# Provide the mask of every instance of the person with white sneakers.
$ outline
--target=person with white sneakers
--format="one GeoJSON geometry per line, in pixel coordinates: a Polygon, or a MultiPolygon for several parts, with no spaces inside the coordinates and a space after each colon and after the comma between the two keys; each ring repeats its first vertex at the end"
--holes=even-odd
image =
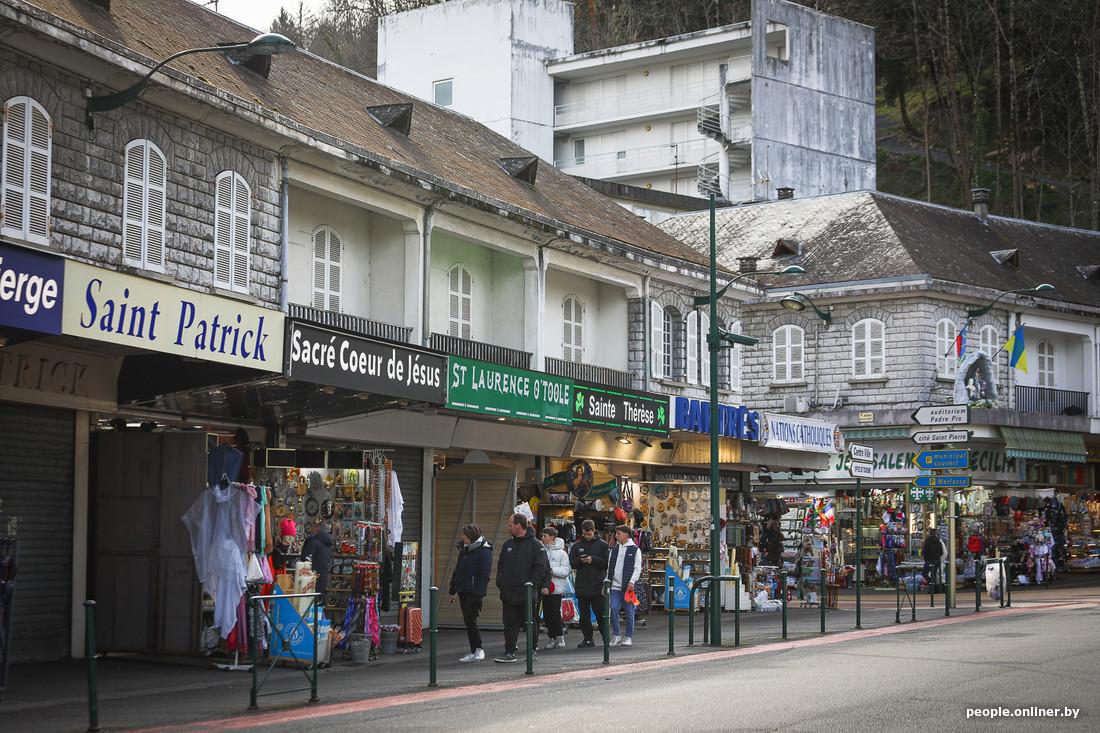
{"type": "Polygon", "coordinates": [[[479,662],[485,659],[480,632],[477,625],[477,619],[481,611],[484,597],[487,593],[492,567],[492,546],[483,536],[480,528],[475,524],[469,524],[462,527],[460,534],[460,541],[455,545],[459,556],[451,578],[449,590],[449,604],[453,604],[457,593],[470,646],[470,653],[460,658],[460,662],[479,662]]]}
{"type": "Polygon", "coordinates": [[[541,540],[545,547],[551,570],[551,586],[542,597],[542,609],[549,641],[543,649],[565,648],[565,640],[561,614],[562,595],[566,592],[569,575],[572,571],[569,556],[564,549],[564,540],[557,536],[557,531],[553,526],[542,529],[541,540]]]}
{"type": "Polygon", "coordinates": [[[607,577],[611,582],[610,608],[612,629],[611,646],[632,646],[635,605],[634,600],[634,587],[641,574],[643,559],[631,537],[631,529],[626,525],[619,525],[615,530],[616,543],[611,550],[608,565],[607,577]],[[624,634],[620,636],[620,622],[619,617],[621,609],[625,609],[626,615],[624,634]]]}

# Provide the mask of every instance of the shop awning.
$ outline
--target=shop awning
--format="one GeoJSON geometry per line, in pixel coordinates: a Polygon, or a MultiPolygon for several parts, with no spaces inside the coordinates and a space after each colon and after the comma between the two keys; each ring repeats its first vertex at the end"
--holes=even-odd
{"type": "Polygon", "coordinates": [[[856,440],[874,438],[888,438],[909,437],[909,426],[887,426],[885,427],[847,428],[841,428],[846,440],[856,440]]]}
{"type": "Polygon", "coordinates": [[[1000,430],[1006,444],[1005,454],[1009,457],[1082,463],[1086,462],[1086,449],[1082,435],[1068,432],[1001,426],[1000,430]]]}

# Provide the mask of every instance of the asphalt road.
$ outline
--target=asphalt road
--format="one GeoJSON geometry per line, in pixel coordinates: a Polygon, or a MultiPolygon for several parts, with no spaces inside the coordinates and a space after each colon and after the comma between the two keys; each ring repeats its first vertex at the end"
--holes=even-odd
{"type": "Polygon", "coordinates": [[[1100,674],[1100,608],[1094,602],[1009,612],[979,618],[951,618],[788,642],[527,677],[521,663],[509,666],[515,677],[478,685],[479,665],[470,665],[469,685],[380,698],[275,711],[157,730],[219,731],[232,730],[421,731],[502,731],[618,727],[634,731],[875,731],[1094,731],[1100,729],[1100,698],[1095,691],[1100,674]],[[1059,712],[1058,717],[1016,715],[1034,708],[1059,712]],[[978,716],[978,709],[998,709],[999,717],[978,716]]]}

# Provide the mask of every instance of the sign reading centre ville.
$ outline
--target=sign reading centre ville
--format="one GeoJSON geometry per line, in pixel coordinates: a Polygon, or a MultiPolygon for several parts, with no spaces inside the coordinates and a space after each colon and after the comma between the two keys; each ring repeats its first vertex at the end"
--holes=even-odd
{"type": "Polygon", "coordinates": [[[764,447],[826,453],[837,453],[844,450],[844,439],[838,424],[783,414],[764,414],[760,421],[760,435],[759,444],[764,447]]]}
{"type": "Polygon", "coordinates": [[[64,268],[65,261],[61,258],[0,243],[0,324],[55,335],[62,333],[62,315],[64,268]]]}
{"type": "Polygon", "coordinates": [[[669,428],[667,396],[653,394],[582,382],[574,381],[573,424],[590,426],[598,429],[619,430],[667,437],[669,428]]]}
{"type": "Polygon", "coordinates": [[[287,328],[287,375],[292,378],[313,383],[439,404],[444,402],[443,376],[446,369],[446,360],[444,356],[403,346],[340,333],[300,322],[290,321],[287,328]]]}
{"type": "Polygon", "coordinates": [[[513,417],[568,425],[572,423],[573,409],[573,380],[542,373],[453,356],[449,357],[446,407],[477,412],[502,417],[513,417]]]}
{"type": "Polygon", "coordinates": [[[62,328],[64,334],[155,351],[273,372],[281,372],[283,367],[283,313],[276,311],[66,260],[62,328]]]}

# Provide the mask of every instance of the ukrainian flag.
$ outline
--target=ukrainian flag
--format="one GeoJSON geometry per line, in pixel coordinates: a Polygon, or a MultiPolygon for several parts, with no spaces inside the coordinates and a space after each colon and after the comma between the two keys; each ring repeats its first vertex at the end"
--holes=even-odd
{"type": "Polygon", "coordinates": [[[1028,374],[1025,344],[1023,329],[1022,323],[1008,340],[1003,348],[1010,353],[1010,366],[1021,370],[1028,374]]]}

